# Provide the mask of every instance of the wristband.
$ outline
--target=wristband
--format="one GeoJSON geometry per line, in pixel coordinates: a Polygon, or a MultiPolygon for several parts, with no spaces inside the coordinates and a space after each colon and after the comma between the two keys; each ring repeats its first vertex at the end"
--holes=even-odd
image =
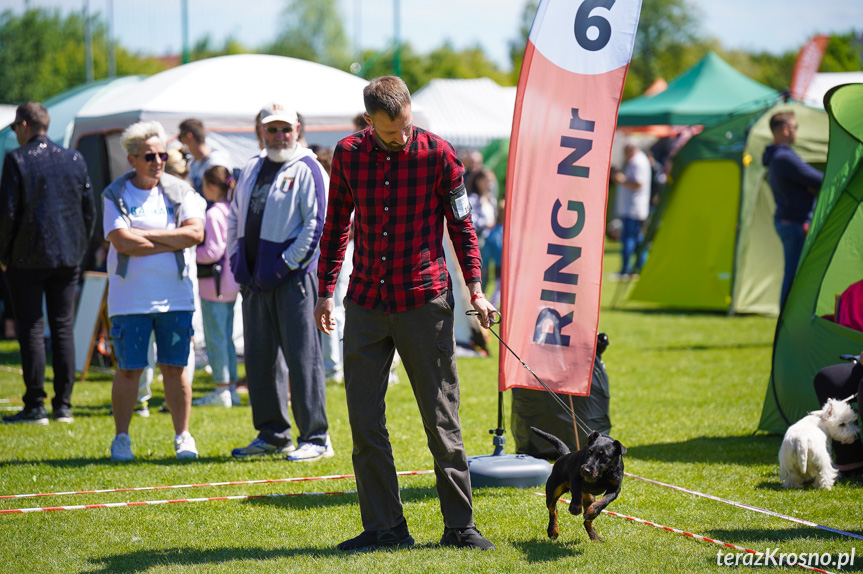
{"type": "Polygon", "coordinates": [[[474,303],[477,299],[484,298],[484,294],[481,292],[477,293],[476,293],[471,296],[470,301],[472,303],[474,303]]]}

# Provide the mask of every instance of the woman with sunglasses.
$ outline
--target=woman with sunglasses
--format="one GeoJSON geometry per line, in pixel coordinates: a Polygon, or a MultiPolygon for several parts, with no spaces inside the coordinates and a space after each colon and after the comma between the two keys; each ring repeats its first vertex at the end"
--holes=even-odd
{"type": "Polygon", "coordinates": [[[108,313],[112,324],[110,333],[119,368],[113,380],[112,403],[116,434],[111,446],[111,460],[126,461],[134,459],[128,432],[137,396],[139,378],[147,363],[147,352],[151,333],[155,332],[157,362],[163,375],[166,399],[173,420],[175,453],[178,458],[197,458],[196,444],[188,429],[192,393],[191,382],[185,372],[192,333],[192,315],[194,311],[193,279],[189,272],[195,257],[194,247],[204,239],[205,202],[188,183],[164,172],[167,159],[164,128],[157,122],[139,122],[127,128],[120,138],[132,170],[111,183],[103,193],[103,224],[106,238],[110,243],[107,264],[109,278],[108,297],[108,313]]]}

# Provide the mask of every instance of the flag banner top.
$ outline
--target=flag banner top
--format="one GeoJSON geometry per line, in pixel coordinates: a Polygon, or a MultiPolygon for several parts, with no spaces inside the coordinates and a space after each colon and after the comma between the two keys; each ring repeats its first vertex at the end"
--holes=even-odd
{"type": "Polygon", "coordinates": [[[799,101],[803,101],[806,94],[807,90],[819,68],[825,52],[829,43],[829,36],[817,35],[808,40],[801,49],[795,62],[790,85],[790,91],[793,99],[799,101]]]}
{"type": "MultiPolygon", "coordinates": [[[[517,91],[508,165],[502,272],[502,335],[509,345],[553,391],[577,395],[589,395],[599,314],[607,196],[611,150],[619,105],[637,28],[642,0],[544,0],[540,3],[528,40],[517,91]]],[[[501,350],[499,388],[543,388],[511,353],[501,350]]]]}

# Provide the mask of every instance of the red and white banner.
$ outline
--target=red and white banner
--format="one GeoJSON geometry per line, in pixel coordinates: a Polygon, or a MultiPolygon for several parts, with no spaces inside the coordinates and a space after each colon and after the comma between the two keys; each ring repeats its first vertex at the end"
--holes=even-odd
{"type": "Polygon", "coordinates": [[[806,92],[813,78],[818,71],[829,41],[829,36],[819,35],[811,38],[801,49],[795,62],[790,87],[791,94],[793,99],[799,101],[803,101],[806,92]]]}
{"type": "MultiPolygon", "coordinates": [[[[553,391],[578,395],[589,395],[599,314],[606,207],[611,149],[622,91],[633,48],[642,0],[541,0],[530,34],[517,91],[507,175],[506,206],[502,271],[502,338],[553,391]]],[[[500,349],[499,390],[515,387],[543,389],[508,350],[500,349]]]]}

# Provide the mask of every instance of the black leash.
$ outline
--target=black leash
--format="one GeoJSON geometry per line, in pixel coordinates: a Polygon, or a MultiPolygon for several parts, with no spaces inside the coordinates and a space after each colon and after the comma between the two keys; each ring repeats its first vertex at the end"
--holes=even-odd
{"type": "MultiPolygon", "coordinates": [[[[577,416],[573,409],[568,406],[561,398],[540,379],[536,374],[509,346],[495,331],[490,328],[492,325],[499,324],[502,320],[502,315],[496,310],[489,313],[489,321],[490,325],[489,330],[500,342],[540,384],[551,395],[561,408],[571,416],[573,420],[586,435],[591,435],[592,429],[577,416]]],[[[468,310],[465,315],[474,316],[480,316],[479,312],[475,310],[468,310]]]]}

